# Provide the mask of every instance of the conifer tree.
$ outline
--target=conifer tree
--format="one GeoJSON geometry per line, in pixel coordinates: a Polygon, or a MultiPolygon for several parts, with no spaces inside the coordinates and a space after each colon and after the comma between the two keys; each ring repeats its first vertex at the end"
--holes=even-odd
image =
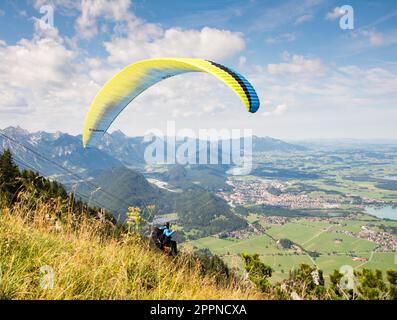
{"type": "Polygon", "coordinates": [[[1,196],[3,201],[12,202],[13,199],[20,185],[18,178],[20,176],[20,172],[13,160],[10,150],[6,149],[0,156],[0,190],[1,196]]]}

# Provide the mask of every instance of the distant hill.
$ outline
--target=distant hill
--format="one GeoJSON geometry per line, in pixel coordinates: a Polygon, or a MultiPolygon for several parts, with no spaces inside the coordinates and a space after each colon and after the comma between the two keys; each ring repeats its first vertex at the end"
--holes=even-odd
{"type": "Polygon", "coordinates": [[[13,139],[15,141],[11,141],[0,134],[0,151],[4,149],[10,149],[19,166],[25,168],[29,167],[47,177],[51,176],[61,182],[67,183],[79,180],[60,167],[61,166],[83,177],[95,176],[103,170],[124,165],[119,160],[105,152],[96,148],[88,149],[84,149],[80,139],[74,136],[59,132],[55,133],[39,132],[31,133],[18,127],[8,127],[0,132],[13,139]],[[26,149],[22,145],[27,146],[30,150],[26,149]],[[59,164],[60,166],[54,165],[59,164]]]}
{"type": "MultiPolygon", "coordinates": [[[[171,258],[150,241],[148,236],[148,227],[145,223],[141,229],[129,228],[120,225],[101,208],[94,208],[85,203],[75,199],[73,195],[67,195],[62,185],[40,176],[29,170],[20,170],[13,161],[11,152],[0,152],[0,259],[2,266],[7,266],[7,272],[1,272],[0,300],[46,299],[50,300],[59,299],[89,300],[108,299],[180,299],[239,299],[264,297],[256,289],[239,281],[237,275],[217,256],[212,255],[209,251],[198,254],[179,247],[178,255],[171,258]],[[56,273],[56,282],[51,276],[43,282],[43,270],[47,275],[57,270],[63,270],[56,273]]],[[[134,177],[137,182],[146,184],[139,175],[134,177]]]]}
{"type": "Polygon", "coordinates": [[[94,185],[101,186],[103,191],[96,191],[94,186],[85,184],[81,184],[77,190],[88,198],[112,212],[120,221],[124,221],[126,217],[125,214],[129,206],[134,206],[145,207],[151,204],[156,204],[156,214],[178,213],[178,224],[182,225],[187,232],[194,230],[194,237],[203,236],[217,233],[225,230],[229,231],[246,227],[246,221],[235,214],[224,200],[199,186],[191,185],[187,187],[181,192],[172,192],[158,187],[149,183],[143,175],[133,170],[124,167],[109,169],[90,182],[94,185]]]}
{"type": "MultiPolygon", "coordinates": [[[[227,203],[213,193],[220,190],[226,190],[230,187],[226,183],[226,172],[230,165],[206,165],[170,166],[165,173],[157,173],[157,178],[184,192],[172,192],[149,183],[140,172],[125,168],[137,168],[141,170],[145,164],[143,155],[147,144],[142,137],[128,137],[119,130],[105,135],[98,147],[84,149],[81,142],[81,136],[75,136],[59,132],[55,133],[39,132],[31,133],[19,127],[9,127],[0,131],[4,136],[0,136],[0,150],[9,148],[20,167],[33,169],[42,175],[56,180],[67,186],[69,190],[76,190],[88,199],[106,208],[123,222],[128,206],[144,206],[151,203],[157,206],[158,214],[178,212],[179,224],[193,237],[242,228],[246,226],[245,220],[236,215],[227,203]]],[[[304,147],[287,143],[277,139],[254,137],[253,142],[254,151],[262,152],[269,151],[302,151],[304,147]]],[[[183,143],[178,141],[177,146],[183,143]]],[[[222,150],[218,149],[220,155],[222,150]]]]}
{"type": "MultiPolygon", "coordinates": [[[[125,135],[120,131],[116,131],[110,134],[105,134],[101,142],[97,147],[83,148],[81,140],[81,135],[75,136],[61,132],[49,133],[43,131],[31,133],[19,127],[9,127],[0,131],[15,140],[31,148],[46,157],[67,168],[85,176],[96,176],[103,170],[124,165],[130,167],[142,168],[145,164],[144,155],[145,148],[151,142],[144,142],[144,137],[129,137],[125,135]]],[[[66,178],[65,173],[57,167],[40,157],[34,155],[22,147],[1,136],[0,137],[0,150],[7,148],[11,149],[17,160],[32,165],[42,174],[48,176],[53,175],[65,182],[66,178]]],[[[303,151],[308,148],[302,146],[284,142],[280,140],[267,137],[262,138],[255,136],[253,138],[253,152],[285,151],[286,152],[303,151]]],[[[218,150],[219,157],[223,154],[220,146],[218,150]]],[[[177,142],[176,148],[184,142],[177,142]]],[[[241,142],[241,149],[244,144],[241,142]]]]}
{"type": "Polygon", "coordinates": [[[125,166],[133,166],[138,167],[145,164],[144,153],[146,146],[150,143],[144,142],[143,137],[129,137],[127,136],[119,130],[109,134],[105,134],[101,142],[97,147],[98,149],[103,151],[122,162],[125,166]]]}
{"type": "Polygon", "coordinates": [[[162,206],[163,195],[164,191],[156,186],[149,183],[143,175],[133,170],[122,167],[118,167],[104,171],[94,179],[90,181],[90,184],[80,184],[77,189],[78,192],[83,194],[88,198],[106,208],[116,216],[121,222],[126,219],[126,213],[129,206],[135,206],[142,207],[151,204],[157,204],[164,213],[170,208],[162,206]],[[97,190],[95,186],[100,186],[101,190],[97,190]]]}
{"type": "Polygon", "coordinates": [[[245,219],[241,218],[232,211],[226,201],[210,192],[206,191],[199,187],[195,186],[186,190],[178,195],[176,205],[176,211],[181,214],[178,215],[184,228],[191,231],[191,238],[198,238],[214,234],[240,229],[247,227],[247,223],[245,219]]]}
{"type": "Polygon", "coordinates": [[[227,177],[226,173],[227,167],[219,165],[189,165],[185,166],[179,165],[174,165],[169,167],[168,171],[160,176],[161,179],[178,188],[187,188],[193,185],[197,185],[208,191],[214,191],[212,192],[231,190],[231,186],[226,183],[227,177]]]}
{"type": "Polygon", "coordinates": [[[252,144],[253,152],[257,152],[282,151],[286,152],[305,151],[309,149],[308,147],[299,145],[297,144],[288,143],[278,139],[276,139],[269,137],[259,137],[255,136],[254,135],[252,144]]]}

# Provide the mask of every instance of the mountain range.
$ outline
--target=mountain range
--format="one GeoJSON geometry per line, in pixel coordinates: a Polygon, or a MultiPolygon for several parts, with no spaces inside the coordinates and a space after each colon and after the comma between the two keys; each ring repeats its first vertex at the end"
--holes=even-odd
{"type": "MultiPolygon", "coordinates": [[[[32,166],[43,175],[55,177],[63,182],[70,180],[70,175],[53,163],[54,162],[84,177],[94,177],[98,175],[104,170],[120,166],[124,166],[132,168],[141,169],[145,166],[144,154],[145,148],[152,142],[145,142],[143,137],[128,137],[120,131],[116,131],[110,134],[105,134],[101,142],[97,147],[83,148],[80,135],[75,136],[65,133],[58,132],[54,133],[49,133],[42,131],[31,133],[19,127],[8,127],[0,131],[0,149],[9,148],[20,163],[21,166],[28,165],[32,166]],[[23,147],[23,145],[35,151],[37,155],[23,147]],[[14,140],[12,141],[5,137],[6,136],[14,140]]],[[[302,146],[284,142],[280,140],[267,137],[262,138],[253,135],[253,152],[284,151],[288,152],[295,151],[303,151],[308,148],[302,146]]]]}
{"type": "MultiPolygon", "coordinates": [[[[79,196],[95,205],[105,208],[121,221],[125,221],[128,206],[136,206],[144,208],[149,204],[156,205],[156,214],[177,213],[178,222],[191,238],[242,228],[246,226],[246,222],[222,199],[214,193],[220,190],[227,190],[226,177],[227,165],[168,165],[166,169],[149,171],[145,170],[144,151],[149,142],[145,142],[143,137],[128,137],[120,131],[106,134],[98,147],[84,149],[81,142],[81,137],[59,132],[49,133],[43,131],[31,133],[19,127],[9,127],[0,131],[0,149],[10,149],[17,164],[22,168],[31,169],[45,176],[63,183],[67,189],[72,190],[79,196]],[[152,181],[159,181],[169,187],[160,186],[152,181]]],[[[287,143],[277,139],[253,137],[253,152],[278,151],[303,151],[304,147],[287,143]]]]}

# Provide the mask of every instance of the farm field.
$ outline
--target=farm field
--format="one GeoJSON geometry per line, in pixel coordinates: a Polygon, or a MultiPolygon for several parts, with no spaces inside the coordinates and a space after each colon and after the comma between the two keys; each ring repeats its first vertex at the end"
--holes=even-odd
{"type": "Polygon", "coordinates": [[[220,239],[212,236],[193,241],[193,245],[199,248],[208,248],[214,253],[220,255],[225,255],[245,253],[253,254],[256,253],[262,254],[271,253],[283,253],[288,250],[278,249],[274,242],[274,241],[264,234],[259,236],[255,236],[247,239],[236,240],[238,239],[220,239]]]}
{"type": "Polygon", "coordinates": [[[192,241],[192,245],[197,248],[207,248],[212,252],[222,257],[229,266],[242,272],[244,263],[239,255],[243,253],[258,253],[262,261],[272,267],[274,271],[272,278],[273,282],[279,281],[287,277],[290,270],[297,267],[302,263],[313,265],[317,265],[319,269],[323,270],[325,278],[329,280],[329,276],[334,270],[338,270],[343,266],[350,266],[354,268],[360,268],[365,267],[382,270],[384,272],[389,269],[397,269],[396,252],[373,252],[378,245],[371,241],[335,232],[339,230],[357,232],[361,231],[363,226],[370,224],[375,230],[377,225],[395,226],[397,221],[376,220],[366,216],[354,219],[343,219],[337,218],[327,219],[295,218],[282,225],[263,223],[259,215],[250,215],[250,222],[259,222],[264,228],[267,235],[258,235],[243,239],[228,238],[220,239],[216,236],[207,237],[192,241]],[[300,252],[294,249],[283,249],[274,240],[288,239],[307,251],[300,252]],[[307,252],[317,252],[319,256],[310,256],[307,252]],[[270,239],[269,235],[275,239],[270,239]]]}
{"type": "Polygon", "coordinates": [[[331,232],[323,232],[323,233],[316,235],[310,241],[306,242],[302,245],[305,249],[311,251],[315,251],[323,253],[329,253],[333,252],[340,253],[348,253],[346,252],[358,253],[369,252],[375,249],[378,246],[373,242],[342,234],[331,232]]]}
{"type": "Polygon", "coordinates": [[[272,281],[275,282],[279,281],[287,277],[290,270],[294,268],[298,268],[300,264],[304,263],[305,264],[313,264],[311,259],[308,255],[302,254],[297,255],[267,255],[261,256],[261,260],[266,264],[270,265],[274,271],[273,270],[272,281]]]}
{"type": "Polygon", "coordinates": [[[301,193],[303,192],[308,195],[317,196],[321,193],[331,196],[340,197],[357,197],[389,201],[397,201],[397,189],[395,180],[388,180],[388,177],[394,177],[397,172],[397,162],[396,151],[393,146],[371,146],[366,148],[374,148],[370,151],[366,150],[341,148],[314,150],[303,152],[285,154],[279,153],[271,153],[256,155],[256,161],[266,169],[257,171],[257,175],[264,178],[278,179],[289,182],[289,191],[301,193]]]}
{"type": "Polygon", "coordinates": [[[324,232],[324,228],[321,226],[309,226],[298,223],[292,222],[282,225],[273,225],[269,226],[269,228],[266,232],[273,237],[277,239],[287,238],[298,244],[306,243],[308,241],[313,237],[317,236],[319,233],[324,232]]]}
{"type": "Polygon", "coordinates": [[[393,146],[366,146],[366,150],[359,146],[352,148],[334,146],[330,148],[326,147],[299,152],[277,152],[256,154],[255,159],[257,167],[249,176],[229,178],[234,191],[225,194],[225,199],[230,202],[237,201],[237,205],[243,206],[245,210],[240,211],[248,224],[259,227],[262,234],[250,234],[238,239],[233,236],[219,238],[215,235],[192,241],[193,245],[198,248],[206,248],[219,255],[233,268],[243,270],[243,262],[239,254],[244,253],[258,253],[263,261],[274,269],[272,280],[277,281],[288,276],[288,271],[302,263],[317,265],[324,273],[325,277],[344,266],[375,268],[384,271],[397,268],[395,239],[387,244],[382,242],[382,235],[374,236],[365,232],[388,234],[389,239],[397,234],[397,149],[393,146]],[[380,208],[385,206],[396,211],[396,220],[380,219],[367,213],[367,208],[373,207],[380,208]],[[295,243],[292,248],[284,249],[276,242],[281,239],[287,239],[295,243]]]}
{"type": "MultiPolygon", "coordinates": [[[[381,252],[379,253],[373,253],[371,259],[371,253],[360,254],[359,257],[370,259],[368,262],[354,261],[352,256],[344,254],[335,255],[333,254],[325,254],[312,260],[310,257],[304,254],[294,255],[288,255],[269,254],[260,256],[262,261],[266,264],[270,265],[274,271],[271,280],[275,282],[285,279],[288,275],[289,270],[296,268],[302,263],[313,265],[315,263],[319,269],[323,270],[325,279],[328,280],[330,274],[332,274],[334,270],[338,270],[343,266],[350,266],[356,269],[364,268],[377,269],[381,270],[385,276],[385,271],[391,269],[396,269],[395,257],[397,253],[391,252],[381,252]]],[[[224,261],[232,268],[242,270],[243,266],[243,261],[237,254],[233,255],[223,256],[224,261]]]]}
{"type": "Polygon", "coordinates": [[[386,271],[388,269],[392,268],[396,269],[397,267],[397,253],[395,252],[374,252],[373,255],[372,259],[371,259],[364,265],[367,269],[368,268],[378,269],[382,271],[386,271]]]}

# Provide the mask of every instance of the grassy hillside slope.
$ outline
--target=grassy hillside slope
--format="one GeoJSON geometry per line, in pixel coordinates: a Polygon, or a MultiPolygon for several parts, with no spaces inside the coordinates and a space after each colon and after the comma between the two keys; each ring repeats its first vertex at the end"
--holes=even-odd
{"type": "Polygon", "coordinates": [[[261,297],[253,288],[230,282],[223,285],[217,284],[214,276],[202,276],[197,265],[193,267],[188,254],[182,254],[175,260],[153,249],[139,239],[106,234],[104,234],[106,220],[96,219],[82,216],[78,218],[67,215],[61,219],[56,218],[55,214],[59,209],[59,203],[38,202],[33,209],[27,209],[26,204],[18,203],[11,209],[0,209],[0,299],[253,299],[261,297]],[[44,280],[39,268],[50,266],[54,271],[54,289],[40,287],[40,282],[44,280]]]}

